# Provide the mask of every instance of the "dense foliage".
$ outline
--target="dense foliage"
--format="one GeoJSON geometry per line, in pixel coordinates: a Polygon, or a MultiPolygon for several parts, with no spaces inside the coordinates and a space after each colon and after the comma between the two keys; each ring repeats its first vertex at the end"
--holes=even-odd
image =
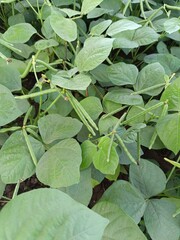
{"type": "Polygon", "coordinates": [[[158,240],[178,240],[180,233],[180,220],[179,180],[180,119],[180,2],[172,0],[16,0],[0,0],[0,175],[0,192],[1,202],[9,202],[0,210],[0,240],[53,240],[57,239],[66,240],[74,239],[79,240],[143,240],[147,239],[158,240]],[[39,181],[39,189],[19,194],[20,186],[33,176],[39,181]],[[108,181],[109,186],[97,202],[92,200],[93,190],[104,181],[108,181]],[[7,187],[14,185],[14,192],[11,200],[7,194],[7,187]],[[159,157],[148,156],[148,151],[159,157]]]}

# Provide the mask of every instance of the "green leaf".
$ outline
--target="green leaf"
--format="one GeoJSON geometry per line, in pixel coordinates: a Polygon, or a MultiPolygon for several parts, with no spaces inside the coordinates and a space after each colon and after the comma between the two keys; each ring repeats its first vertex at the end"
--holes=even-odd
{"type": "Polygon", "coordinates": [[[180,28],[180,19],[178,18],[171,18],[167,20],[164,22],[164,28],[166,32],[170,34],[175,32],[179,30],[180,28]]]}
{"type": "Polygon", "coordinates": [[[57,74],[52,76],[52,83],[60,87],[71,90],[86,90],[89,85],[90,85],[91,81],[92,81],[90,76],[86,74],[82,73],[79,74],[74,76],[73,78],[63,78],[60,73],[59,75],[57,72],[57,74]]]}
{"type": "Polygon", "coordinates": [[[6,239],[26,240],[39,239],[47,240],[58,239],[65,240],[72,239],[95,240],[100,240],[102,237],[104,229],[108,223],[107,219],[100,216],[81,204],[76,202],[63,192],[53,189],[38,189],[20,195],[16,197],[6,205],[0,213],[0,238],[5,240],[6,239]]]}
{"type": "Polygon", "coordinates": [[[141,159],[139,165],[131,164],[130,167],[130,180],[133,185],[142,192],[145,197],[145,198],[149,198],[153,196],[157,195],[163,191],[165,189],[166,185],[166,177],[164,173],[158,166],[151,162],[147,160],[143,159],[141,159]]]}
{"type": "Polygon", "coordinates": [[[0,178],[0,198],[1,198],[4,192],[5,188],[6,185],[2,182],[1,177],[0,178]]]}
{"type": "Polygon", "coordinates": [[[91,11],[103,1],[104,0],[83,0],[81,10],[81,14],[84,15],[90,12],[91,11]]]}
{"type": "Polygon", "coordinates": [[[19,109],[17,105],[14,97],[11,93],[9,89],[4,86],[0,84],[0,126],[6,125],[7,124],[11,122],[21,115],[22,113],[19,109]]]}
{"type": "Polygon", "coordinates": [[[114,117],[115,116],[111,116],[104,118],[102,117],[104,116],[102,116],[99,121],[98,125],[99,131],[101,135],[105,135],[111,132],[113,128],[117,123],[118,122],[118,118],[114,117]]]}
{"type": "Polygon", "coordinates": [[[66,187],[70,186],[79,182],[80,178],[80,170],[79,170],[82,159],[81,154],[81,150],[80,146],[76,140],[74,139],[65,139],[67,140],[63,140],[56,144],[51,148],[43,155],[39,161],[36,169],[36,173],[38,178],[41,182],[54,188],[66,187]]]}
{"type": "Polygon", "coordinates": [[[176,72],[180,69],[180,59],[179,59],[171,54],[165,53],[167,54],[152,54],[145,56],[144,61],[147,63],[153,63],[157,62],[159,63],[163,66],[164,70],[167,75],[170,75],[176,72]]]}
{"type": "Polygon", "coordinates": [[[44,50],[51,47],[56,46],[60,45],[59,44],[58,42],[53,39],[47,39],[49,40],[44,39],[42,40],[40,40],[35,43],[35,45],[34,45],[37,50],[44,50]]]}
{"type": "Polygon", "coordinates": [[[104,201],[97,203],[93,208],[93,210],[102,216],[108,219],[109,223],[107,227],[106,227],[103,235],[102,240],[110,240],[108,239],[115,240],[120,240],[118,239],[125,240],[147,240],[145,236],[141,231],[139,228],[132,219],[132,218],[127,215],[123,210],[116,205],[112,203],[105,201],[104,201]]]}
{"type": "Polygon", "coordinates": [[[73,20],[65,18],[59,13],[57,13],[53,12],[53,13],[50,17],[50,23],[52,28],[59,37],[68,42],[72,42],[72,41],[76,40],[77,36],[77,26],[76,24],[73,20]]]}
{"type": "Polygon", "coordinates": [[[180,92],[180,77],[176,79],[165,89],[166,90],[162,93],[161,100],[161,101],[165,101],[168,100],[168,110],[171,111],[180,111],[180,94],[179,96],[180,92]]]}
{"type": "Polygon", "coordinates": [[[143,27],[136,30],[129,30],[121,32],[113,36],[115,39],[113,46],[115,48],[136,48],[140,46],[144,46],[152,43],[156,41],[158,41],[159,36],[152,28],[148,27],[143,27]]]}
{"type": "MultiPolygon", "coordinates": [[[[20,179],[20,181],[25,180],[30,177],[35,173],[35,166],[32,159],[30,154],[26,143],[22,131],[17,131],[10,135],[10,136],[7,140],[2,147],[0,151],[0,173],[3,182],[8,184],[13,183],[17,183],[20,179]]],[[[28,135],[29,140],[31,144],[35,155],[38,160],[44,153],[44,148],[41,142],[28,135]]]]}
{"type": "Polygon", "coordinates": [[[141,27],[141,25],[134,22],[126,19],[122,19],[122,20],[117,21],[111,24],[106,33],[108,34],[106,35],[113,36],[121,32],[128,30],[134,30],[141,27]]]}
{"type": "Polygon", "coordinates": [[[103,111],[103,109],[99,98],[91,96],[85,98],[81,101],[80,102],[80,103],[85,110],[93,120],[96,120],[103,111]]]}
{"type": "Polygon", "coordinates": [[[72,117],[64,117],[58,114],[49,114],[39,119],[38,124],[39,129],[42,139],[44,143],[49,144],[56,140],[62,140],[60,139],[70,138],[74,136],[79,132],[82,127],[82,123],[79,120],[71,118],[72,117]]]}
{"type": "Polygon", "coordinates": [[[136,84],[134,86],[135,91],[142,91],[144,95],[145,94],[152,96],[155,96],[159,94],[162,90],[164,86],[163,87],[163,82],[165,86],[165,82],[164,77],[165,75],[164,68],[157,62],[158,63],[153,63],[146,66],[141,70],[138,76],[136,84]],[[162,84],[162,86],[158,86],[161,84],[162,84]],[[152,88],[153,86],[153,90],[152,88]]]}
{"type": "Polygon", "coordinates": [[[176,155],[180,149],[180,112],[178,113],[170,114],[163,117],[159,120],[156,126],[156,129],[159,136],[161,140],[167,148],[174,152],[176,155]]]}
{"type": "Polygon", "coordinates": [[[179,239],[180,233],[178,220],[177,218],[173,218],[173,215],[176,210],[176,208],[174,204],[169,201],[165,199],[155,199],[153,200],[149,200],[148,203],[144,216],[144,219],[147,230],[152,240],[171,240],[169,239],[177,240],[179,239]]]}
{"type": "Polygon", "coordinates": [[[21,82],[20,74],[18,70],[13,66],[10,64],[6,65],[0,66],[0,74],[1,72],[0,84],[4,85],[6,87],[11,91],[21,90],[22,87],[21,82]]]}
{"type": "Polygon", "coordinates": [[[131,89],[125,88],[118,88],[113,90],[113,89],[106,94],[103,100],[103,102],[105,102],[107,98],[107,101],[110,101],[116,103],[128,105],[141,105],[143,102],[142,97],[139,95],[133,95],[133,91],[131,89]]]}
{"type": "Polygon", "coordinates": [[[37,33],[36,29],[30,24],[28,23],[21,23],[14,25],[8,28],[6,32],[3,34],[3,38],[8,42],[15,43],[24,43],[28,41],[30,39],[33,34],[37,33]]]}
{"type": "Polygon", "coordinates": [[[110,138],[105,136],[101,138],[99,143],[98,145],[98,149],[99,149],[93,157],[93,163],[96,169],[97,169],[103,173],[112,175],[116,173],[115,172],[117,168],[119,163],[119,159],[118,155],[116,151],[116,145],[113,141],[112,146],[110,146],[111,142],[111,140],[110,138]]]}
{"type": "Polygon", "coordinates": [[[108,67],[108,77],[112,83],[119,86],[131,84],[131,85],[136,83],[136,79],[138,75],[138,70],[136,66],[132,64],[128,64],[121,62],[114,64],[108,67]]]}
{"type": "Polygon", "coordinates": [[[75,200],[87,206],[89,203],[92,196],[92,190],[91,175],[91,171],[90,169],[86,169],[86,170],[81,171],[80,176],[80,182],[71,186],[64,188],[60,188],[60,190],[64,192],[74,199],[75,200]]]}
{"type": "Polygon", "coordinates": [[[100,36],[109,26],[112,22],[112,20],[105,20],[92,27],[90,33],[92,36],[97,35],[95,36],[100,36]]]}
{"type": "Polygon", "coordinates": [[[80,72],[84,71],[88,71],[92,70],[102,63],[109,55],[111,51],[112,47],[113,39],[100,37],[90,37],[85,41],[84,46],[81,51],[80,51],[76,57],[75,62],[80,72]]]}
{"type": "Polygon", "coordinates": [[[94,144],[89,140],[85,140],[82,144],[81,146],[82,152],[82,158],[81,169],[83,169],[88,168],[91,164],[93,160],[93,157],[97,151],[97,146],[94,144]]]}
{"type": "Polygon", "coordinates": [[[107,201],[111,203],[115,204],[120,208],[128,215],[138,224],[140,220],[144,213],[146,206],[146,202],[139,190],[137,189],[132,185],[128,182],[123,180],[119,180],[115,182],[105,191],[100,201],[107,201]]]}

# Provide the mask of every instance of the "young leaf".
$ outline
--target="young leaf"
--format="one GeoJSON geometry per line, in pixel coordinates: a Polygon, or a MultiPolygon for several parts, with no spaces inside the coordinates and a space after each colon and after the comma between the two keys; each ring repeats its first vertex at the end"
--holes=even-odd
{"type": "Polygon", "coordinates": [[[15,43],[24,43],[28,41],[31,37],[31,36],[37,32],[36,30],[31,24],[27,23],[21,23],[14,25],[8,28],[7,31],[3,34],[3,38],[8,42],[15,43]]]}
{"type": "Polygon", "coordinates": [[[11,93],[9,89],[4,86],[0,84],[0,126],[6,125],[7,124],[14,120],[22,114],[22,113],[19,109],[16,102],[14,97],[11,93]]]}
{"type": "Polygon", "coordinates": [[[105,20],[96,25],[91,28],[90,34],[93,36],[95,35],[96,36],[100,36],[109,26],[112,22],[112,20],[105,20]]]}
{"type": "Polygon", "coordinates": [[[164,86],[163,86],[163,82],[165,86],[165,82],[164,77],[165,75],[164,68],[157,62],[158,63],[153,63],[146,66],[141,70],[139,74],[135,85],[134,86],[135,91],[140,91],[144,93],[142,94],[146,94],[151,96],[155,96],[159,94],[162,90],[164,86]],[[159,85],[161,85],[162,83],[162,86],[159,85]]]}
{"type": "Polygon", "coordinates": [[[139,165],[131,164],[130,167],[130,180],[132,184],[144,194],[145,198],[149,198],[156,195],[160,193],[165,189],[166,185],[166,177],[164,173],[158,166],[151,162],[147,160],[143,159],[141,159],[139,165]]]}
{"type": "Polygon", "coordinates": [[[121,62],[114,64],[110,66],[109,66],[107,71],[108,73],[108,77],[112,83],[119,86],[131,84],[131,85],[135,84],[137,76],[138,76],[138,70],[136,66],[132,64],[128,64],[121,62]]]}
{"type": "Polygon", "coordinates": [[[97,146],[90,141],[91,140],[87,140],[83,142],[81,146],[82,152],[82,158],[81,169],[84,169],[89,167],[93,160],[93,157],[97,151],[97,146]]]}
{"type": "Polygon", "coordinates": [[[44,143],[49,144],[54,141],[57,140],[65,139],[66,138],[70,138],[74,136],[79,132],[82,127],[82,123],[79,120],[71,118],[72,117],[62,117],[61,115],[57,114],[50,114],[48,115],[43,117],[39,119],[38,124],[39,129],[42,139],[44,143]]]}
{"type": "Polygon", "coordinates": [[[147,240],[147,239],[144,234],[143,234],[139,228],[132,219],[132,218],[127,215],[121,208],[114,204],[107,201],[98,202],[93,208],[93,210],[110,221],[106,228],[105,229],[102,240],[110,239],[115,240],[120,240],[118,239],[125,240],[147,240]]]}
{"type": "Polygon", "coordinates": [[[80,178],[80,172],[79,170],[82,159],[81,154],[81,150],[80,146],[76,140],[74,139],[65,139],[67,140],[63,140],[56,144],[51,148],[43,155],[39,161],[36,169],[36,173],[39,180],[45,184],[50,186],[53,188],[67,187],[72,185],[78,183],[80,178]]]}
{"type": "Polygon", "coordinates": [[[101,239],[105,228],[108,223],[108,220],[102,217],[81,204],[76,202],[66,194],[60,191],[60,190],[43,188],[45,189],[34,190],[20,195],[16,197],[6,205],[0,213],[0,239],[12,239],[25,240],[40,239],[47,240],[58,239],[65,240],[72,239],[95,240],[99,240],[101,239]],[[30,220],[33,224],[28,224],[30,220]]]}
{"type": "Polygon", "coordinates": [[[106,35],[112,36],[124,31],[129,30],[134,30],[141,27],[141,25],[134,22],[126,19],[122,19],[122,20],[117,21],[111,24],[106,33],[108,34],[106,35]]]}
{"type": "Polygon", "coordinates": [[[63,39],[64,40],[68,42],[72,42],[72,41],[76,40],[77,36],[77,26],[75,22],[73,20],[63,17],[60,13],[58,14],[54,12],[53,13],[50,17],[50,22],[51,26],[57,35],[63,39]]]}
{"type": "Polygon", "coordinates": [[[96,153],[93,157],[93,163],[96,169],[97,169],[103,173],[112,175],[115,174],[119,161],[119,159],[118,155],[116,151],[116,144],[113,142],[111,147],[111,140],[110,138],[105,136],[106,137],[102,137],[98,145],[99,150],[96,153]]]}
{"type": "Polygon", "coordinates": [[[84,15],[90,12],[91,11],[103,1],[104,0],[83,0],[81,10],[81,14],[84,15]]]}
{"type": "Polygon", "coordinates": [[[165,199],[153,199],[148,201],[148,203],[144,216],[145,225],[150,236],[152,240],[170,240],[168,239],[178,240],[180,235],[179,227],[178,218],[173,218],[173,214],[175,213],[176,209],[175,205],[169,201],[165,199]]]}
{"type": "Polygon", "coordinates": [[[34,45],[37,50],[44,50],[51,47],[56,46],[60,45],[59,44],[58,42],[53,39],[47,39],[49,40],[44,39],[42,40],[40,40],[35,43],[35,45],[34,45]]]}
{"type": "Polygon", "coordinates": [[[102,63],[109,55],[112,48],[113,39],[100,37],[90,37],[85,41],[84,46],[81,51],[80,51],[76,57],[75,62],[80,72],[84,71],[88,71],[92,70],[102,63]]]}
{"type": "MultiPolygon", "coordinates": [[[[0,151],[0,174],[4,183],[10,184],[11,183],[16,183],[20,180],[25,180],[30,177],[35,173],[35,166],[31,157],[29,150],[25,141],[24,136],[21,131],[17,131],[12,134],[11,135],[6,142],[5,142],[0,151]]],[[[29,140],[32,146],[35,155],[38,160],[44,153],[44,148],[41,142],[38,141],[32,137],[28,135],[29,140]]]]}
{"type": "Polygon", "coordinates": [[[132,185],[128,182],[123,180],[119,180],[115,182],[105,191],[100,201],[107,201],[111,203],[115,204],[120,208],[128,215],[138,224],[140,220],[144,213],[146,206],[146,202],[139,190],[137,189],[132,185]]]}
{"type": "Polygon", "coordinates": [[[180,148],[180,113],[176,113],[172,114],[169,114],[161,118],[158,122],[156,126],[156,129],[159,136],[161,140],[167,148],[174,152],[176,154],[179,152],[180,148]]]}

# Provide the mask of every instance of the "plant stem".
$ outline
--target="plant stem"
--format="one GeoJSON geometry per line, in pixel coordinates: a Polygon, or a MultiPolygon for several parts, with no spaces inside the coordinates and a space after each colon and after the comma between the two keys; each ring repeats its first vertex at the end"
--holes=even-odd
{"type": "Polygon", "coordinates": [[[56,92],[60,92],[59,91],[58,89],[46,89],[48,90],[44,90],[40,92],[31,93],[31,94],[19,96],[15,96],[15,99],[26,99],[33,98],[47,94],[56,92]]]}
{"type": "MultiPolygon", "coordinates": [[[[173,166],[173,167],[170,172],[169,174],[166,182],[168,182],[173,174],[176,168],[176,166],[173,166]]],[[[180,161],[180,154],[177,160],[177,163],[179,163],[180,161]]]]}

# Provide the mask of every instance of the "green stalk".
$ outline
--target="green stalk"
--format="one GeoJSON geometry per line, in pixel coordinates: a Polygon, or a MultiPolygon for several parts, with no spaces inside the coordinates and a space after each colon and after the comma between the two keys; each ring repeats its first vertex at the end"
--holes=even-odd
{"type": "MultiPolygon", "coordinates": [[[[173,167],[170,173],[169,174],[166,182],[168,182],[173,174],[176,168],[176,166],[173,166],[173,167]]],[[[177,160],[177,163],[179,163],[180,161],[180,154],[177,160]]]]}
{"type": "Polygon", "coordinates": [[[15,188],[12,198],[13,200],[17,195],[19,190],[20,184],[20,180],[19,180],[16,185],[15,188]]]}
{"type": "Polygon", "coordinates": [[[4,133],[14,131],[20,130],[22,128],[20,126],[16,127],[4,128],[0,129],[0,133],[4,133]]]}
{"type": "Polygon", "coordinates": [[[59,91],[58,89],[49,89],[39,92],[33,93],[26,95],[19,96],[15,96],[15,99],[26,99],[33,98],[47,94],[56,92],[60,92],[59,91]]]}
{"type": "Polygon", "coordinates": [[[166,85],[166,83],[160,83],[162,84],[158,84],[144,89],[140,90],[136,92],[131,93],[131,95],[135,95],[144,93],[150,90],[153,90],[157,88],[162,87],[166,85]]]}
{"type": "Polygon", "coordinates": [[[27,133],[25,129],[24,128],[22,129],[25,140],[30,154],[33,162],[36,167],[37,164],[37,160],[34,152],[30,141],[27,133]]]}

